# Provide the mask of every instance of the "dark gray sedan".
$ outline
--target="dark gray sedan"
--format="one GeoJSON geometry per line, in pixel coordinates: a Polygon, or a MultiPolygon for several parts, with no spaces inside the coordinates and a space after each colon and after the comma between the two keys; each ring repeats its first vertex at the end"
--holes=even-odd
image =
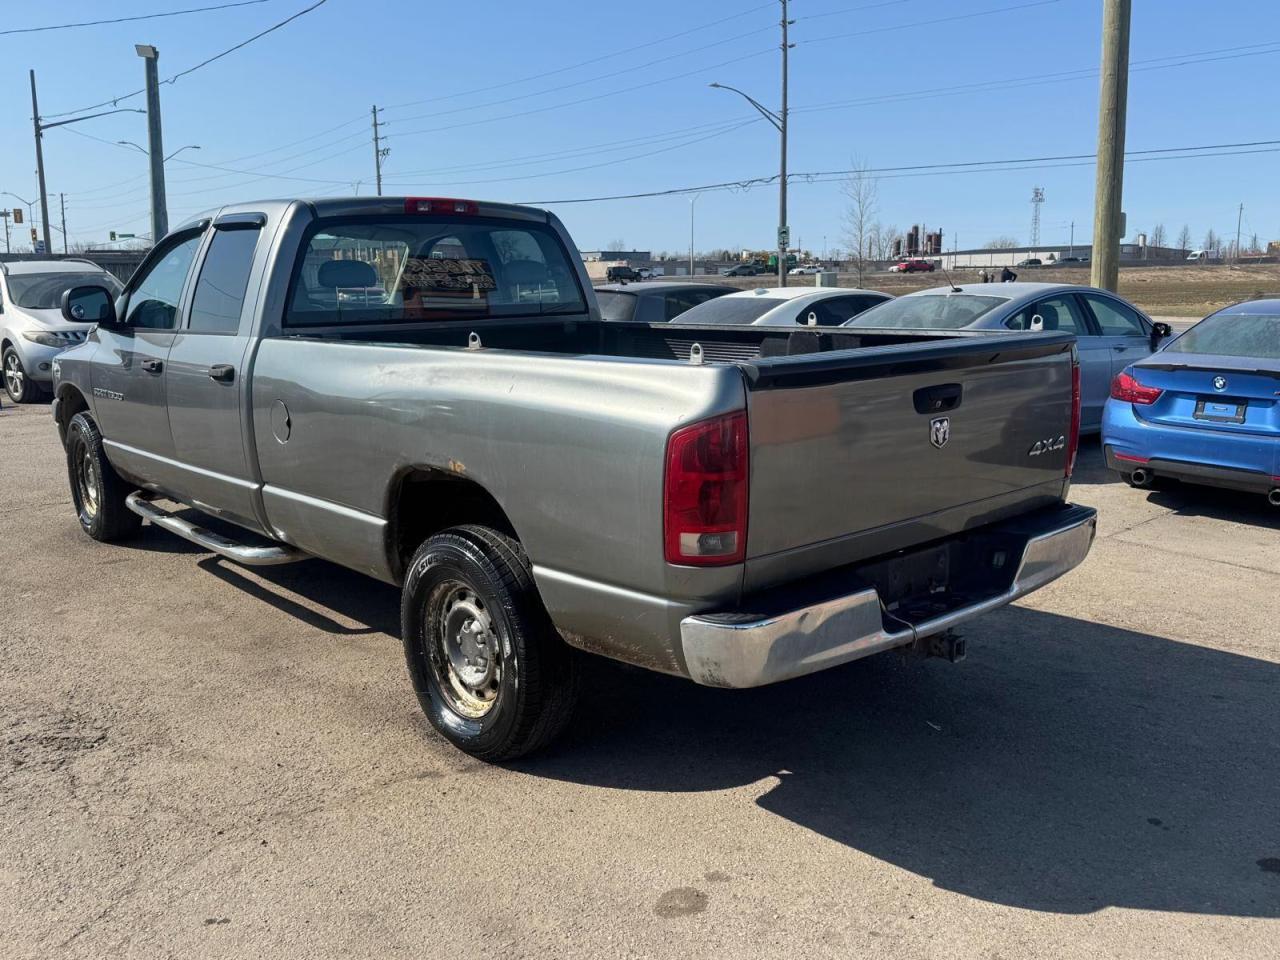
{"type": "Polygon", "coordinates": [[[602,284],[594,287],[603,320],[655,323],[668,322],[680,314],[708,300],[739,291],[736,287],[714,283],[647,281],[642,283],[602,284]]]}
{"type": "Polygon", "coordinates": [[[1024,282],[971,284],[955,288],[944,286],[918,291],[879,305],[848,321],[844,326],[904,329],[962,329],[1021,330],[1031,332],[1070,331],[1078,337],[1082,385],[1082,430],[1093,431],[1099,429],[1112,378],[1131,363],[1152,353],[1162,338],[1170,335],[1169,325],[1153,321],[1132,304],[1114,294],[1087,286],[1024,282]]]}

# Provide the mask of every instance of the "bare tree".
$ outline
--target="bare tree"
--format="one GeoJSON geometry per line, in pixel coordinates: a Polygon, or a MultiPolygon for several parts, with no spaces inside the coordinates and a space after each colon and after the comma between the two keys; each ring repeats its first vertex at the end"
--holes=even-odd
{"type": "Polygon", "coordinates": [[[605,252],[617,252],[626,250],[626,244],[624,239],[616,239],[609,241],[605,248],[605,252]]]}
{"type": "Polygon", "coordinates": [[[1162,223],[1158,223],[1152,229],[1149,238],[1149,245],[1155,247],[1164,247],[1166,244],[1166,234],[1165,227],[1162,223]]]}
{"type": "Polygon", "coordinates": [[[1211,227],[1207,232],[1204,238],[1202,248],[1206,251],[1212,253],[1218,250],[1220,243],[1220,238],[1211,227]]]}
{"type": "Polygon", "coordinates": [[[842,189],[847,201],[845,216],[845,237],[855,260],[858,286],[862,286],[866,262],[873,254],[872,250],[874,218],[878,205],[878,181],[868,173],[868,165],[859,159],[850,164],[851,171],[845,180],[842,189]]]}
{"type": "Polygon", "coordinates": [[[1188,226],[1184,224],[1180,232],[1177,242],[1177,248],[1186,251],[1190,251],[1192,242],[1191,238],[1191,234],[1188,226]]]}
{"type": "Polygon", "coordinates": [[[1008,235],[1000,235],[989,240],[983,245],[984,249],[993,249],[1017,247],[1018,245],[1017,239],[1008,235]]]}
{"type": "Polygon", "coordinates": [[[1257,233],[1252,233],[1249,243],[1249,253],[1259,253],[1260,251],[1259,243],[1257,233]]]}

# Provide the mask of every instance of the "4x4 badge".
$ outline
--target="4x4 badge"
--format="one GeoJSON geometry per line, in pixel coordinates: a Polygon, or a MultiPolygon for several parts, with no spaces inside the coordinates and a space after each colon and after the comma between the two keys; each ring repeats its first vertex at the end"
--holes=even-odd
{"type": "Polygon", "coordinates": [[[930,420],[930,440],[933,445],[938,448],[942,448],[949,440],[950,434],[950,421],[948,417],[941,417],[930,420]]]}

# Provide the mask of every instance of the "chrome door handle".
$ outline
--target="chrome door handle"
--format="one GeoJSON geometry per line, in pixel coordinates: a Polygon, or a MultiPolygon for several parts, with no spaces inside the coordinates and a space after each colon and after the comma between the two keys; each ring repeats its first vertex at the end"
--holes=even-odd
{"type": "Polygon", "coordinates": [[[234,377],[234,367],[229,364],[212,365],[209,369],[209,376],[213,381],[229,383],[233,381],[234,377]]]}

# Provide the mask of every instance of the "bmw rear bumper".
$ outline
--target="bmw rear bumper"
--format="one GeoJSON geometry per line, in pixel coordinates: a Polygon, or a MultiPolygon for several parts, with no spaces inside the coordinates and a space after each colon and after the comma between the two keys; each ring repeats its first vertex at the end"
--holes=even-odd
{"type": "Polygon", "coordinates": [[[822,670],[939,634],[974,617],[1007,604],[1043,586],[1079,565],[1089,553],[1096,531],[1096,510],[1082,506],[1065,505],[966,533],[949,541],[873,564],[832,573],[828,587],[843,580],[846,589],[823,592],[815,585],[776,589],[745,601],[741,610],[691,615],[681,621],[681,642],[690,677],[703,685],[738,688],[764,685],[822,670]],[[914,577],[922,561],[952,570],[946,588],[922,601],[919,596],[898,600],[881,592],[881,586],[914,577]],[[974,589],[973,570],[985,565],[990,568],[982,586],[974,589]],[[941,563],[946,552],[956,552],[941,563]],[[958,586],[968,576],[966,589],[958,586]]]}
{"type": "Polygon", "coordinates": [[[1131,474],[1135,469],[1142,468],[1155,478],[1168,478],[1192,483],[1263,494],[1280,485],[1280,477],[1273,476],[1269,471],[1260,472],[1157,457],[1138,459],[1120,459],[1130,455],[1122,453],[1118,455],[1113,447],[1105,445],[1104,449],[1108,468],[1123,474],[1131,474]]]}

